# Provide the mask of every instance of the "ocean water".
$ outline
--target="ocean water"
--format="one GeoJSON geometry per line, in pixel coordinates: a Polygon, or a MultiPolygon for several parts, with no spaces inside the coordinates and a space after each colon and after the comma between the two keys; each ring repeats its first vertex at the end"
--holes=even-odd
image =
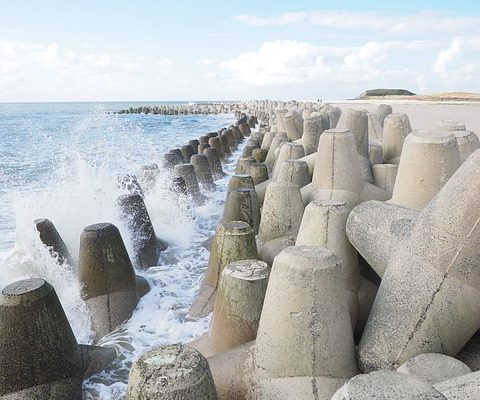
{"type": "MultiPolygon", "coordinates": [[[[80,234],[87,225],[100,222],[111,222],[119,228],[128,251],[132,254],[131,238],[114,205],[117,197],[124,193],[117,185],[117,174],[137,173],[142,165],[156,163],[161,167],[163,153],[209,131],[215,131],[234,122],[234,114],[177,116],[147,115],[115,115],[108,112],[136,105],[128,103],[75,103],[44,104],[0,104],[0,289],[12,282],[29,277],[42,277],[54,286],[79,343],[92,343],[93,334],[87,309],[80,296],[80,287],[76,277],[80,234]],[[74,266],[60,267],[41,243],[32,223],[36,218],[48,218],[53,221],[75,260],[74,266]]],[[[217,190],[206,194],[209,200],[202,206],[195,206],[188,200],[178,198],[168,190],[169,172],[162,169],[155,186],[146,193],[145,201],[158,237],[170,243],[170,247],[161,255],[157,266],[136,273],[146,277],[154,287],[141,299],[131,318],[98,343],[116,348],[118,357],[108,369],[84,382],[84,399],[123,399],[125,394],[129,368],[138,355],[157,344],[187,342],[208,330],[209,318],[190,319],[185,315],[194,298],[210,254],[200,244],[212,235],[222,212],[228,176],[217,182],[217,190]]],[[[232,173],[239,149],[224,167],[226,173],[232,173]]]]}

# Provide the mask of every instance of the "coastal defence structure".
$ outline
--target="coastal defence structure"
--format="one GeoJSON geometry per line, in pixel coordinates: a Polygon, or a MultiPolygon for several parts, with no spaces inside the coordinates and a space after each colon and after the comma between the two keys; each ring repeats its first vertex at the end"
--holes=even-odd
{"type": "MultiPolygon", "coordinates": [[[[395,113],[390,105],[379,105],[376,112],[349,110],[322,103],[270,101],[266,100],[224,105],[199,106],[198,112],[235,112],[236,123],[216,132],[209,132],[165,154],[163,168],[171,174],[171,191],[195,204],[204,204],[207,192],[216,189],[215,181],[224,176],[222,165],[240,145],[243,150],[228,184],[224,214],[209,245],[210,259],[197,296],[189,312],[190,319],[213,313],[209,332],[189,343],[153,347],[132,365],[127,393],[128,400],[164,398],[246,400],[297,399],[301,400],[428,399],[480,399],[480,227],[480,146],[477,136],[447,114],[444,121],[433,121],[429,130],[416,130],[406,114],[395,113]]],[[[43,280],[20,281],[4,289],[0,298],[0,364],[11,372],[0,379],[0,399],[18,399],[29,389],[42,400],[60,384],[57,398],[79,398],[79,387],[87,368],[82,363],[82,351],[96,352],[77,345],[51,286],[43,280]],[[22,375],[17,360],[33,370],[38,362],[51,366],[37,377],[22,375]],[[24,348],[14,341],[13,332],[26,338],[24,348]],[[43,323],[50,340],[42,343],[43,323]],[[43,346],[55,346],[56,354],[43,346]],[[9,346],[22,356],[16,358],[9,346]],[[30,352],[39,356],[29,360],[30,352]]],[[[82,232],[79,274],[98,340],[131,315],[141,295],[148,291],[148,283],[135,276],[134,265],[147,269],[166,245],[157,239],[141,195],[158,170],[151,166],[143,170],[143,189],[135,178],[119,181],[129,194],[119,200],[120,210],[138,244],[132,264],[117,228],[109,223],[92,224],[82,232]]],[[[52,222],[36,221],[40,238],[59,263],[74,263],[52,222]]],[[[178,108],[173,114],[194,111],[178,108]]]]}

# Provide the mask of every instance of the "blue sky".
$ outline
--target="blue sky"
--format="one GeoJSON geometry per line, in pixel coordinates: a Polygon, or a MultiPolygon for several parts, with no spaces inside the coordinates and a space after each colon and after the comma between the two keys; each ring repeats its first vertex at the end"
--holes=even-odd
{"type": "Polygon", "coordinates": [[[405,1],[401,2],[371,1],[341,1],[341,7],[330,1],[201,1],[92,1],[72,2],[45,0],[40,2],[0,0],[0,101],[61,101],[251,99],[255,98],[310,99],[338,99],[354,97],[365,89],[379,87],[398,87],[424,93],[447,91],[480,91],[480,1],[405,1]]]}

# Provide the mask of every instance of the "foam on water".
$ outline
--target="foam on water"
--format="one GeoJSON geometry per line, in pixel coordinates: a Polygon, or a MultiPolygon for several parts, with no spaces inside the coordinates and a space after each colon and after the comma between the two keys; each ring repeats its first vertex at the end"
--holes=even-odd
{"type": "MultiPolygon", "coordinates": [[[[5,110],[0,105],[0,137],[6,145],[0,156],[0,262],[0,289],[15,280],[41,276],[54,286],[79,343],[92,343],[93,334],[87,308],[80,296],[80,286],[77,280],[77,266],[80,234],[86,225],[101,222],[111,222],[119,228],[130,256],[133,250],[130,235],[115,206],[116,197],[125,193],[117,184],[118,173],[138,172],[141,165],[156,162],[160,167],[163,153],[209,131],[216,130],[233,122],[233,116],[158,116],[113,115],[85,110],[44,108],[39,111],[5,110]],[[40,241],[32,221],[38,218],[48,218],[52,220],[74,258],[74,266],[59,266],[40,241]]],[[[156,185],[146,192],[145,201],[157,235],[171,244],[161,255],[158,265],[138,274],[146,276],[153,289],[141,299],[132,317],[116,330],[101,340],[100,344],[114,347],[119,355],[112,366],[84,383],[84,399],[122,399],[125,395],[129,369],[135,359],[152,346],[168,343],[185,343],[208,330],[209,318],[191,319],[186,316],[208,261],[209,252],[200,245],[212,235],[223,210],[227,178],[217,181],[217,191],[206,194],[208,199],[204,206],[196,207],[188,200],[176,198],[168,189],[169,173],[161,168],[156,185]]],[[[239,156],[239,149],[224,168],[231,173],[234,168],[233,160],[239,156]]]]}

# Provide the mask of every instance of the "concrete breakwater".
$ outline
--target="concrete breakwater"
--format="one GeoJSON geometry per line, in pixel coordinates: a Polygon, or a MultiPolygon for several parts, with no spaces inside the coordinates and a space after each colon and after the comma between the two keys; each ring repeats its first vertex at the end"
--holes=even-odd
{"type": "Polygon", "coordinates": [[[219,103],[202,103],[182,105],[154,105],[150,106],[131,107],[117,111],[116,114],[143,114],[178,115],[201,114],[215,114],[230,113],[235,111],[239,111],[241,107],[240,103],[226,102],[219,103]]]}
{"type": "MultiPolygon", "coordinates": [[[[260,127],[251,131],[229,185],[224,215],[212,241],[209,265],[196,301],[189,312],[193,316],[214,312],[209,333],[174,352],[180,354],[192,348],[199,352],[191,365],[202,370],[205,384],[198,388],[197,380],[177,377],[183,356],[171,357],[168,385],[189,387],[183,398],[260,399],[456,399],[479,398],[478,306],[479,235],[477,214],[479,194],[480,151],[478,137],[454,120],[455,115],[445,115],[445,121],[432,121],[431,130],[415,130],[406,114],[394,113],[389,105],[380,105],[375,113],[338,108],[324,104],[257,101],[244,104],[245,113],[257,117],[260,127]]],[[[138,399],[138,377],[165,368],[164,359],[174,351],[168,346],[152,350],[158,361],[149,364],[149,372],[135,365],[128,399],[138,399]]],[[[209,139],[208,143],[222,158],[229,154],[222,140],[209,139]]]]}
{"type": "MultiPolygon", "coordinates": [[[[244,147],[234,176],[230,179],[223,217],[211,242],[208,268],[189,316],[193,318],[213,312],[209,333],[190,343],[156,347],[142,355],[132,366],[126,399],[368,399],[467,399],[480,397],[480,350],[476,333],[480,327],[478,286],[479,252],[478,212],[480,157],[478,137],[448,114],[443,121],[433,121],[431,130],[414,130],[407,117],[382,104],[374,114],[315,103],[255,101],[238,105],[236,125],[206,134],[164,154],[164,168],[172,172],[171,191],[201,205],[207,192],[215,189],[215,181],[223,176],[222,164],[239,144],[244,147]]],[[[18,371],[2,379],[0,398],[77,398],[82,371],[78,347],[46,282],[19,282],[3,290],[0,319],[3,367],[18,371]],[[15,364],[17,359],[8,349],[17,342],[10,332],[30,331],[28,320],[36,327],[24,350],[40,356],[15,364]],[[43,324],[21,315],[35,315],[24,307],[42,300],[34,311],[43,313],[37,321],[48,321],[51,349],[42,350],[43,324]],[[37,358],[51,366],[41,378],[29,379],[19,373],[27,364],[33,372],[37,358]],[[35,397],[25,397],[23,390],[35,390],[35,397]]],[[[129,259],[117,229],[112,224],[96,224],[85,228],[81,239],[80,278],[84,284],[84,294],[99,338],[131,315],[140,296],[148,290],[148,284],[135,276],[133,266],[147,269],[166,244],[157,239],[141,196],[150,181],[131,176],[118,178],[129,194],[117,202],[138,244],[133,262],[129,259]]],[[[63,263],[71,258],[54,225],[40,220],[37,228],[46,243],[63,263]]],[[[142,169],[148,179],[155,179],[155,166],[142,169]]],[[[99,369],[109,360],[105,354],[99,369]]]]}

